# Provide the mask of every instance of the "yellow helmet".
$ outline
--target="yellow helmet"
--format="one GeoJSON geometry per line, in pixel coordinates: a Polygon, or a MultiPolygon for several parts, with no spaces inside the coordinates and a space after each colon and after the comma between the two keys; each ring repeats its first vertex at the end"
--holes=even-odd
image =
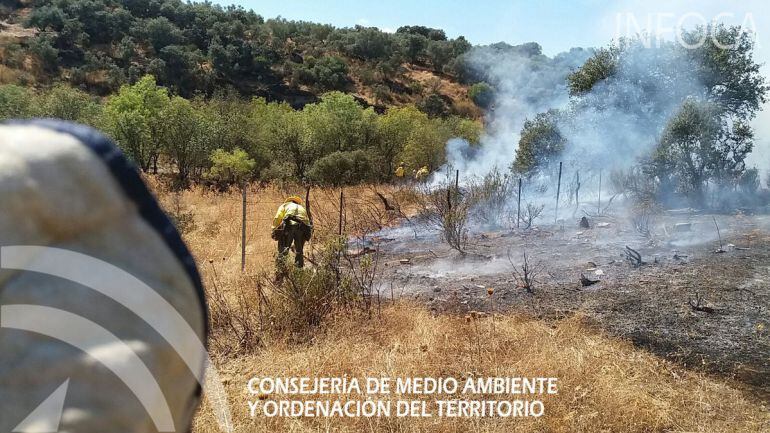
{"type": "Polygon", "coordinates": [[[297,204],[302,205],[303,203],[302,198],[296,195],[293,195],[286,198],[285,202],[293,202],[297,204]]]}

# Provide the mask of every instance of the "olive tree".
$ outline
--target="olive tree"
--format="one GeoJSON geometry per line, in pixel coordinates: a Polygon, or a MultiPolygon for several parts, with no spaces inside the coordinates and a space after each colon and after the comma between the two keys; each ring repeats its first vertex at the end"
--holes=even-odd
{"type": "Polygon", "coordinates": [[[108,99],[105,109],[105,121],[107,129],[116,140],[118,144],[139,167],[143,171],[149,171],[150,167],[157,168],[157,159],[161,150],[161,131],[162,121],[161,114],[170,102],[169,97],[166,89],[157,85],[154,77],[148,75],[140,79],[135,85],[123,85],[117,94],[108,99]]]}

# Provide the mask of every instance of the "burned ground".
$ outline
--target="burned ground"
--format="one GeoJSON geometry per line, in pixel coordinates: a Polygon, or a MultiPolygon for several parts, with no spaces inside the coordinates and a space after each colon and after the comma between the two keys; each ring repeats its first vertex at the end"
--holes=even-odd
{"type": "Polygon", "coordinates": [[[516,311],[539,318],[555,319],[578,314],[583,315],[609,334],[633,341],[637,345],[693,369],[736,379],[765,401],[770,400],[770,233],[767,229],[770,220],[768,216],[709,215],[692,212],[671,212],[652,218],[648,234],[621,218],[592,218],[589,229],[579,227],[579,218],[531,230],[500,230],[472,234],[471,247],[464,257],[442,244],[437,234],[405,227],[383,231],[373,238],[384,265],[381,289],[382,296],[407,296],[425,301],[434,311],[455,313],[516,311]],[[527,293],[514,276],[514,267],[520,267],[525,250],[531,265],[539,264],[542,268],[531,293],[527,293]],[[637,267],[626,259],[626,245],[639,253],[645,263],[637,267]],[[583,287],[580,276],[598,283],[583,287]],[[721,245],[717,232],[714,221],[720,226],[721,245]]]}

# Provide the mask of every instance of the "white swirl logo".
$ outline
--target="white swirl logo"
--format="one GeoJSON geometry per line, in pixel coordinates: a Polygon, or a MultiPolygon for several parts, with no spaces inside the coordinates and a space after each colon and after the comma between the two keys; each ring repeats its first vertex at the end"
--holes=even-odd
{"type": "MultiPolygon", "coordinates": [[[[232,431],[231,417],[224,388],[203,344],[192,327],[170,303],[138,278],[111,264],[87,255],[59,248],[34,246],[5,246],[0,248],[0,269],[35,272],[67,280],[92,289],[110,298],[128,309],[152,327],[179,355],[201,386],[217,418],[221,431],[232,431]]],[[[0,328],[13,329],[41,334],[73,346],[103,365],[122,381],[145,409],[157,430],[161,432],[176,432],[169,406],[161,388],[148,368],[136,353],[130,342],[125,342],[99,324],[80,316],[60,309],[37,305],[18,304],[0,306],[0,328]]],[[[23,433],[57,432],[61,420],[70,379],[67,379],[19,424],[13,431],[23,433]]]]}

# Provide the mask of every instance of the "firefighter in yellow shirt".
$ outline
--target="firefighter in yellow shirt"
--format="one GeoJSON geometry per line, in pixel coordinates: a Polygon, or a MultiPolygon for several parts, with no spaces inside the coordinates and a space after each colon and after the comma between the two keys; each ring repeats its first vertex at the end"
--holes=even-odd
{"type": "Polygon", "coordinates": [[[272,228],[272,238],[278,242],[278,256],[277,260],[280,266],[293,244],[295,252],[295,265],[300,268],[304,266],[304,244],[311,238],[312,232],[312,223],[305,208],[302,203],[302,199],[298,196],[290,196],[285,201],[278,209],[273,221],[272,228]]]}
{"type": "Polygon", "coordinates": [[[405,169],[404,164],[405,163],[401,162],[395,171],[395,177],[399,180],[403,179],[403,178],[405,174],[405,169]]]}
{"type": "Polygon", "coordinates": [[[429,174],[429,170],[427,166],[423,166],[416,172],[414,176],[416,181],[421,181],[425,179],[429,174]]]}

